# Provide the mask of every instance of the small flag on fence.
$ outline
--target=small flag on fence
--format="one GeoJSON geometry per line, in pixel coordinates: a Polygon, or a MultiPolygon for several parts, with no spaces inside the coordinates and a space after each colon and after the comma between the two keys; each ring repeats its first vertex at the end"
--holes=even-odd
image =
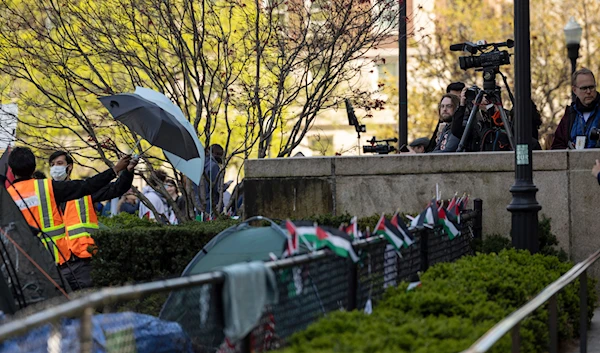
{"type": "Polygon", "coordinates": [[[411,221],[411,228],[421,229],[424,227],[432,227],[438,223],[437,200],[436,202],[435,198],[428,204],[427,208],[411,221]]]}
{"type": "Polygon", "coordinates": [[[383,235],[394,248],[397,252],[400,250],[404,243],[402,239],[402,235],[398,229],[390,222],[386,218],[383,213],[374,230],[376,235],[383,235]]]}
{"type": "Polygon", "coordinates": [[[344,231],[346,233],[353,239],[358,239],[362,238],[362,234],[358,228],[357,222],[357,218],[355,215],[351,220],[349,225],[347,226],[340,226],[340,230],[344,231]]]}
{"type": "Polygon", "coordinates": [[[404,222],[400,217],[398,213],[397,213],[392,217],[391,222],[391,224],[396,227],[396,228],[402,235],[405,248],[406,247],[408,247],[414,243],[414,238],[411,233],[410,231],[404,222]]]}
{"type": "Polygon", "coordinates": [[[455,238],[456,236],[460,235],[460,231],[458,230],[456,226],[447,216],[445,209],[441,206],[438,210],[438,213],[439,223],[443,228],[446,233],[451,240],[455,238]]]}
{"type": "Polygon", "coordinates": [[[320,227],[316,225],[316,235],[319,240],[321,244],[327,247],[340,257],[351,258],[353,262],[358,262],[359,258],[356,254],[352,246],[351,242],[339,236],[334,235],[326,231],[320,227]]]}
{"type": "Polygon", "coordinates": [[[286,248],[284,252],[283,257],[287,257],[292,256],[298,253],[299,249],[299,235],[297,234],[297,230],[294,224],[288,219],[286,222],[286,228],[288,232],[287,242],[286,244],[286,248]]]}

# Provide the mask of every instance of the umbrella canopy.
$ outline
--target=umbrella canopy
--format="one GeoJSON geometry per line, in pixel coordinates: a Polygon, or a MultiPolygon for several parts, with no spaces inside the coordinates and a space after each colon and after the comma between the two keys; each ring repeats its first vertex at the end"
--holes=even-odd
{"type": "Polygon", "coordinates": [[[194,140],[194,134],[191,134],[181,123],[178,118],[172,115],[172,111],[167,110],[160,106],[156,103],[143,97],[137,93],[124,93],[111,96],[101,97],[99,99],[115,119],[119,121],[148,141],[149,143],[185,160],[188,160],[202,157],[198,149],[194,140]]]}
{"type": "Polygon", "coordinates": [[[196,132],[191,124],[185,117],[180,108],[172,103],[165,95],[150,89],[141,87],[137,87],[135,93],[146,100],[154,103],[167,112],[179,122],[189,133],[193,137],[195,147],[198,152],[199,157],[188,159],[183,158],[167,150],[164,150],[165,155],[174,167],[185,175],[197,185],[199,185],[203,173],[205,157],[204,149],[197,136],[196,132]]]}

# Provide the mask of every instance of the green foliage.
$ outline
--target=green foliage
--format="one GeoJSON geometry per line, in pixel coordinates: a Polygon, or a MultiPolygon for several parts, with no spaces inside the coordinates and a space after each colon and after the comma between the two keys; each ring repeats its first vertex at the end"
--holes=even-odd
{"type": "MultiPolygon", "coordinates": [[[[422,287],[406,292],[406,282],[388,291],[370,316],[357,311],[333,313],[292,337],[287,352],[458,352],[467,348],[496,323],[524,304],[549,284],[571,268],[570,264],[562,262],[557,257],[538,254],[532,256],[527,251],[503,250],[498,254],[482,254],[461,259],[453,263],[442,263],[432,267],[421,277],[422,287]]],[[[578,331],[579,315],[578,280],[564,289],[558,296],[559,328],[559,338],[564,339],[573,338],[578,331]]],[[[548,339],[547,323],[548,315],[546,307],[542,307],[524,320],[521,327],[522,343],[521,352],[541,352],[546,350],[548,339]]],[[[491,352],[510,352],[510,339],[506,335],[492,348],[491,352]]],[[[589,294],[588,304],[590,321],[596,302],[596,292],[589,294]]]]}
{"type": "Polygon", "coordinates": [[[233,220],[219,220],[208,222],[192,222],[176,226],[161,226],[154,223],[144,223],[140,226],[130,227],[125,225],[137,222],[125,216],[118,218],[113,224],[114,228],[97,232],[94,236],[95,241],[99,249],[98,253],[92,258],[93,267],[92,276],[96,286],[121,285],[128,282],[139,282],[168,277],[178,276],[199,250],[216,235],[227,228],[238,222],[233,220]]]}
{"type": "MultiPolygon", "coordinates": [[[[551,232],[551,219],[542,214],[541,219],[538,224],[539,253],[545,255],[556,256],[559,260],[564,262],[568,260],[568,255],[562,248],[558,248],[559,243],[557,237],[551,232]]],[[[486,253],[498,253],[502,250],[512,248],[512,243],[509,237],[503,236],[499,234],[486,235],[483,241],[474,245],[476,251],[486,253]]]]}

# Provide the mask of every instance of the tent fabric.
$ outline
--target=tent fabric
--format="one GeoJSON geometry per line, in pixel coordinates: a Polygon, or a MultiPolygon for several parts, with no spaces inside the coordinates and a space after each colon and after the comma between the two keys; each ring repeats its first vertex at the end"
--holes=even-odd
{"type": "MultiPolygon", "coordinates": [[[[21,309],[26,306],[43,301],[47,299],[63,295],[60,291],[46,276],[50,277],[55,283],[66,288],[66,292],[70,291],[67,282],[63,280],[58,269],[55,265],[52,256],[44,246],[39,238],[32,231],[22,214],[5,188],[0,187],[0,271],[14,301],[16,309],[21,309]]],[[[5,305],[2,310],[10,314],[10,305],[5,305]]],[[[0,292],[3,288],[0,284],[0,292]]]]}
{"type": "MultiPolygon", "coordinates": [[[[254,217],[238,225],[230,227],[213,238],[194,258],[183,271],[182,276],[187,276],[211,271],[229,265],[242,262],[261,261],[268,261],[270,252],[280,257],[287,241],[287,236],[283,228],[268,219],[261,217],[254,217]],[[248,223],[255,220],[268,221],[272,225],[265,227],[252,227],[248,223]]],[[[219,316],[215,309],[219,300],[220,292],[215,291],[215,286],[208,286],[196,287],[171,293],[163,306],[159,317],[164,320],[174,321],[180,323],[187,334],[195,341],[203,340],[195,343],[207,346],[220,344],[224,338],[222,328],[206,324],[212,321],[208,318],[214,318],[219,316]]]]}
{"type": "MultiPolygon", "coordinates": [[[[93,342],[92,353],[116,352],[159,353],[176,352],[193,353],[192,346],[189,338],[177,323],[166,322],[148,315],[127,312],[123,313],[101,314],[92,316],[92,332],[93,342]]],[[[63,353],[80,352],[80,319],[66,319],[60,322],[59,329],[61,340],[55,340],[49,339],[52,332],[52,326],[46,325],[35,329],[22,336],[8,340],[0,344],[0,353],[45,353],[51,351],[59,351],[63,353]],[[51,350],[49,345],[56,344],[57,350],[51,350]]]]}

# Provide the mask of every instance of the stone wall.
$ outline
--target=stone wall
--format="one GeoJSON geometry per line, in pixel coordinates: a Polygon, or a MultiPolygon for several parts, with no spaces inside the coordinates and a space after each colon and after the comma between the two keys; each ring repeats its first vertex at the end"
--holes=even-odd
{"type": "MultiPolygon", "coordinates": [[[[469,194],[471,199],[479,198],[483,199],[483,235],[496,233],[509,236],[512,215],[505,209],[513,197],[509,190],[514,181],[514,156],[512,152],[490,152],[485,153],[466,153],[411,155],[376,155],[349,157],[312,157],[254,160],[247,161],[245,169],[245,204],[247,216],[260,215],[275,218],[297,218],[323,213],[342,214],[346,212],[360,217],[382,212],[391,213],[397,210],[408,213],[418,213],[435,194],[435,185],[438,184],[443,198],[449,198],[456,192],[469,194]]],[[[600,234],[595,230],[600,228],[600,187],[590,172],[596,158],[600,159],[599,150],[581,151],[535,151],[533,155],[534,183],[538,188],[537,199],[542,207],[540,214],[552,218],[552,230],[573,261],[580,261],[600,247],[600,234]]]]}

